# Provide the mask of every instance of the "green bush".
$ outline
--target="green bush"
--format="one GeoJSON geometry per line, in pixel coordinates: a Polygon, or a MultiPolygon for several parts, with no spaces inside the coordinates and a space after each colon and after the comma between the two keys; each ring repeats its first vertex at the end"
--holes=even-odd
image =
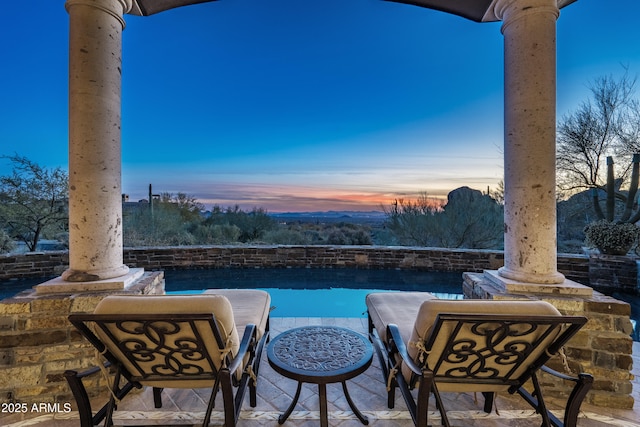
{"type": "Polygon", "coordinates": [[[234,225],[226,224],[221,224],[217,225],[201,225],[197,226],[193,233],[195,237],[197,244],[227,244],[239,242],[241,232],[240,228],[234,225]]]}
{"type": "Polygon", "coordinates": [[[263,241],[268,244],[296,245],[306,245],[310,243],[309,238],[305,234],[298,231],[287,229],[280,228],[282,229],[273,230],[266,232],[263,238],[263,241]]]}
{"type": "Polygon", "coordinates": [[[630,249],[637,245],[640,237],[640,228],[634,224],[610,222],[606,220],[601,220],[590,224],[584,229],[586,238],[585,241],[588,245],[598,248],[603,254],[622,255],[627,254],[630,249]]]}

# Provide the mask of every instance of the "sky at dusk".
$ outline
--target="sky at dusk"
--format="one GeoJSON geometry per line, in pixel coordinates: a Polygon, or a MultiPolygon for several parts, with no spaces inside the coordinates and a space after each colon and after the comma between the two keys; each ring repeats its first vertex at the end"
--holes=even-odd
{"type": "MultiPolygon", "coordinates": [[[[156,192],[187,193],[206,205],[261,207],[271,211],[379,210],[396,198],[412,199],[422,193],[442,197],[455,188],[465,185],[480,190],[495,189],[503,174],[503,39],[499,23],[476,23],[437,11],[379,0],[223,0],[175,9],[148,17],[125,16],[127,25],[123,33],[122,113],[122,190],[134,201],[146,197],[150,182],[156,192]]],[[[68,19],[63,0],[23,0],[6,2],[1,9],[0,126],[0,155],[20,154],[44,166],[67,168],[68,124],[68,19]]],[[[571,112],[588,97],[588,83],[603,75],[640,74],[640,0],[580,0],[562,10],[557,25],[557,99],[558,117],[571,112]]],[[[9,162],[0,158],[0,174],[9,173],[9,162]]]]}

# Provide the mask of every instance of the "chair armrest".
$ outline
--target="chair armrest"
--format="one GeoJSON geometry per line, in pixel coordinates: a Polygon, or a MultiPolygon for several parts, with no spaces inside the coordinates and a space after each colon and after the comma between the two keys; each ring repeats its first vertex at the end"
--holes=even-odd
{"type": "Polygon", "coordinates": [[[387,336],[390,337],[390,346],[393,352],[395,350],[400,357],[401,357],[403,362],[411,371],[417,375],[422,375],[423,371],[413,360],[408,353],[406,345],[403,341],[399,330],[397,325],[393,324],[389,324],[387,327],[387,336]]]}
{"type": "MultiPolygon", "coordinates": [[[[81,372],[70,370],[65,371],[65,375],[74,376],[77,378],[81,379],[85,378],[100,372],[101,368],[99,366],[95,366],[90,368],[89,368],[81,372]]],[[[111,366],[111,362],[105,362],[103,367],[107,368],[111,366]]]]}
{"type": "Polygon", "coordinates": [[[229,372],[235,372],[242,364],[247,352],[254,350],[255,341],[257,328],[254,324],[247,324],[239,348],[237,355],[233,358],[228,367],[229,372]]]}

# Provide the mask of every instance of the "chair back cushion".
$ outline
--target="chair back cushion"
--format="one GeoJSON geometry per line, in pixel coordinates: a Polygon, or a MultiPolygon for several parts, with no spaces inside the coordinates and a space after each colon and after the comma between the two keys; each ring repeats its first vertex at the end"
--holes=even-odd
{"type": "MultiPolygon", "coordinates": [[[[520,378],[530,364],[541,356],[560,333],[559,324],[537,323],[536,317],[562,316],[553,305],[543,301],[518,300],[514,301],[472,300],[444,300],[434,299],[425,301],[421,306],[407,347],[410,356],[420,365],[433,370],[440,391],[501,391],[509,388],[509,382],[520,378]],[[480,322],[464,322],[460,320],[466,315],[489,315],[480,322]],[[439,322],[439,330],[434,330],[438,314],[451,314],[453,319],[439,322]],[[509,322],[508,318],[517,317],[523,322],[509,322]]],[[[404,365],[403,373],[409,382],[411,371],[404,365]]]]}
{"type": "Polygon", "coordinates": [[[239,351],[239,337],[235,326],[232,307],[227,298],[221,295],[140,296],[128,295],[126,296],[109,296],[102,300],[95,309],[94,314],[103,315],[111,315],[121,320],[117,322],[103,323],[105,329],[97,328],[96,335],[103,341],[110,352],[121,361],[124,367],[143,385],[158,385],[163,383],[167,387],[167,379],[171,382],[171,387],[203,387],[211,385],[227,354],[233,357],[239,351]],[[219,331],[222,345],[218,344],[214,331],[215,326],[211,319],[202,318],[195,320],[184,319],[183,315],[197,315],[213,315],[219,331]]]}

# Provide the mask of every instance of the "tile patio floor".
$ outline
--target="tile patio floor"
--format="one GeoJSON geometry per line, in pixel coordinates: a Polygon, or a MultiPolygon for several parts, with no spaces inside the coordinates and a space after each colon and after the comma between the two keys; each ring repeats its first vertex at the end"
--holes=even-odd
{"type": "MultiPolygon", "coordinates": [[[[164,391],[164,408],[155,410],[151,393],[147,390],[124,400],[114,417],[116,425],[149,424],[157,420],[158,425],[199,425],[204,414],[209,390],[184,390],[164,391]]],[[[451,422],[456,426],[489,427],[520,427],[539,426],[542,420],[524,402],[510,396],[497,396],[497,406],[499,413],[484,414],[480,403],[475,403],[473,394],[445,394],[445,402],[451,422]]],[[[373,427],[409,427],[414,426],[398,391],[395,408],[389,411],[386,406],[386,391],[375,353],[373,364],[365,373],[347,382],[350,393],[357,407],[367,415],[373,427]]],[[[279,426],[277,419],[280,413],[288,407],[296,388],[296,383],[275,373],[267,362],[265,350],[260,368],[258,388],[258,406],[251,409],[246,396],[238,427],[250,427],[279,426]]],[[[635,342],[633,347],[634,365],[633,372],[636,377],[633,393],[636,402],[633,410],[613,410],[583,404],[578,426],[585,427],[616,426],[626,427],[640,426],[640,343],[635,342]]],[[[298,427],[319,426],[319,412],[317,386],[304,383],[299,402],[293,413],[283,426],[298,427]]],[[[310,325],[340,325],[366,334],[366,318],[283,318],[273,317],[271,321],[272,337],[289,328],[310,325]]],[[[329,425],[333,427],[358,427],[362,425],[349,410],[339,383],[327,386],[327,394],[329,402],[329,425]]],[[[73,412],[69,414],[27,416],[22,418],[0,416],[0,426],[17,427],[35,426],[42,427],[70,427],[79,425],[77,414],[73,412]]],[[[223,421],[221,412],[214,412],[210,425],[221,426],[223,421]]],[[[432,406],[429,423],[440,426],[440,417],[432,406]]],[[[222,403],[217,403],[215,407],[220,408],[222,403]]],[[[553,409],[554,402],[548,402],[553,409]]]]}

